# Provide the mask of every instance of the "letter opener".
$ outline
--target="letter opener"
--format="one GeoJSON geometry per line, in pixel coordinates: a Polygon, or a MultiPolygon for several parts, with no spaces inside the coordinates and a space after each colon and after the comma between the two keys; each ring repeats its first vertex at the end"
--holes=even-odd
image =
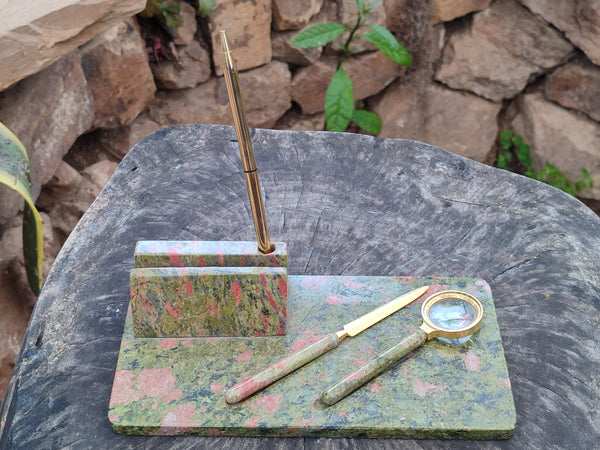
{"type": "Polygon", "coordinates": [[[353,337],[397,311],[408,305],[421,296],[428,290],[429,286],[425,286],[404,294],[343,326],[342,330],[328,334],[316,342],[296,352],[277,362],[255,375],[238,383],[225,392],[225,401],[230,404],[238,402],[278,380],[334,348],[346,337],[353,337]]]}

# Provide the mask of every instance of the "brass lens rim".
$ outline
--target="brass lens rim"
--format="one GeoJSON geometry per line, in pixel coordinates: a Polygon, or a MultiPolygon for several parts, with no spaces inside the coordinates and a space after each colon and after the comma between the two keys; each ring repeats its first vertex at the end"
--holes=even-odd
{"type": "Polygon", "coordinates": [[[483,306],[479,300],[474,296],[463,291],[451,290],[447,290],[436,293],[430,296],[423,304],[421,310],[422,317],[429,339],[436,337],[442,337],[452,339],[462,338],[470,335],[479,329],[482,323],[483,315],[483,306]],[[431,308],[437,303],[446,299],[455,299],[464,301],[468,303],[474,308],[476,315],[474,320],[466,327],[455,329],[445,329],[433,323],[429,316],[431,308]]]}

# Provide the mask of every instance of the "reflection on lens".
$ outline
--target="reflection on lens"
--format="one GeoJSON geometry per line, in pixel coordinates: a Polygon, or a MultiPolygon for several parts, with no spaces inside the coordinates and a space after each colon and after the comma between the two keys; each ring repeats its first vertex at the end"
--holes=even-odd
{"type": "Polygon", "coordinates": [[[472,324],[476,317],[476,310],[471,304],[463,300],[454,298],[447,298],[439,301],[432,305],[429,311],[429,317],[432,323],[438,327],[447,330],[456,330],[464,328],[472,324]]]}

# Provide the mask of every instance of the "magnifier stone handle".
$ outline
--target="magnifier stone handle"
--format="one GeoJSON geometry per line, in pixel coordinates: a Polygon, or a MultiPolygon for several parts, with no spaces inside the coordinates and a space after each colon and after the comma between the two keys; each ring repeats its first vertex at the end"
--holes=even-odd
{"type": "Polygon", "coordinates": [[[330,333],[314,343],[300,350],[277,362],[255,375],[238,383],[224,393],[226,403],[236,403],[244,399],[287,375],[323,354],[336,347],[339,343],[339,337],[334,333],[330,333]]]}
{"type": "Polygon", "coordinates": [[[423,330],[419,329],[413,333],[353,373],[347,376],[341,381],[323,392],[321,396],[321,401],[326,405],[331,406],[386,370],[396,362],[427,341],[427,335],[423,330]]]}

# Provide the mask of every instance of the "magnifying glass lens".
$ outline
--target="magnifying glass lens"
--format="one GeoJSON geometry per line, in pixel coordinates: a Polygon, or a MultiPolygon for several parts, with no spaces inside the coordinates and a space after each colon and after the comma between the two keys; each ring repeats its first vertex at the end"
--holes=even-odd
{"type": "MultiPolygon", "coordinates": [[[[440,328],[448,330],[457,330],[470,326],[476,319],[477,313],[474,307],[467,301],[457,298],[448,298],[436,302],[431,308],[429,312],[429,318],[434,325],[440,328]]],[[[470,339],[471,335],[460,338],[450,338],[438,337],[438,339],[446,343],[454,345],[459,345],[465,343],[470,339]]]]}
{"type": "Polygon", "coordinates": [[[464,328],[472,324],[476,317],[476,310],[471,304],[461,299],[453,298],[448,298],[439,301],[432,305],[428,315],[430,319],[437,327],[448,330],[455,330],[464,328]]]}

